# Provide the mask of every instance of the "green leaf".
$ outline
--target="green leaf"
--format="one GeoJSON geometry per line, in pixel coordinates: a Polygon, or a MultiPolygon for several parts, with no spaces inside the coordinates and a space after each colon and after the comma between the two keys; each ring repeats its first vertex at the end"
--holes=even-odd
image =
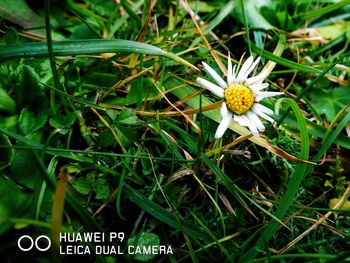
{"type": "Polygon", "coordinates": [[[237,1],[238,4],[234,8],[236,15],[237,18],[241,19],[241,22],[243,22],[243,17],[244,15],[242,11],[242,2],[244,5],[244,12],[245,10],[248,26],[251,28],[258,28],[268,30],[272,29],[275,27],[269,22],[271,21],[271,17],[267,17],[262,14],[262,9],[272,10],[273,13],[273,2],[270,0],[262,0],[258,1],[252,0],[245,0],[243,1],[237,1]]]}
{"type": "Polygon", "coordinates": [[[102,178],[98,178],[92,186],[94,191],[95,191],[96,195],[95,199],[104,199],[108,198],[109,194],[110,194],[110,190],[107,182],[106,179],[102,178]]]}
{"type": "Polygon", "coordinates": [[[349,27],[350,29],[350,21],[337,21],[337,23],[336,23],[322,27],[317,28],[315,29],[323,38],[332,40],[336,39],[344,34],[344,32],[349,32],[348,29],[349,27]]]}
{"type": "MultiPolygon", "coordinates": [[[[129,237],[128,242],[128,247],[133,246],[133,251],[136,251],[137,247],[141,249],[149,247],[156,246],[158,247],[160,244],[160,238],[155,234],[147,232],[142,232],[140,235],[134,236],[129,237]]],[[[146,254],[142,253],[140,254],[136,254],[136,252],[133,256],[134,259],[145,262],[152,260],[152,259],[157,255],[152,253],[146,254]]]]}
{"type": "Polygon", "coordinates": [[[0,151],[0,170],[4,169],[6,167],[11,163],[14,153],[13,147],[12,149],[11,147],[12,145],[10,141],[6,135],[2,134],[0,134],[0,145],[3,146],[8,146],[8,148],[2,148],[0,151]]]}
{"type": "Polygon", "coordinates": [[[32,28],[39,27],[44,25],[44,22],[42,18],[37,15],[34,11],[30,9],[25,0],[15,0],[17,1],[9,0],[3,0],[1,1],[0,2],[0,17],[1,17],[12,22],[21,26],[24,28],[32,28]]]}
{"type": "Polygon", "coordinates": [[[48,101],[43,89],[40,84],[40,78],[33,68],[25,64],[21,69],[21,73],[20,82],[19,86],[17,90],[17,99],[18,107],[23,108],[21,107],[30,106],[31,111],[41,111],[47,107],[48,101]]]}
{"type": "Polygon", "coordinates": [[[2,174],[0,174],[0,194],[1,198],[0,205],[0,234],[7,230],[11,225],[7,223],[1,221],[8,218],[17,217],[21,217],[28,212],[29,208],[32,208],[32,195],[22,189],[12,181],[2,174]]]}
{"type": "Polygon", "coordinates": [[[105,149],[109,147],[115,147],[117,142],[116,141],[113,135],[113,134],[110,129],[106,129],[100,133],[97,138],[97,146],[105,149]]]}
{"type": "Polygon", "coordinates": [[[81,24],[71,28],[70,29],[72,32],[70,39],[74,40],[83,39],[89,39],[97,37],[95,31],[92,29],[96,27],[97,26],[91,27],[91,26],[95,24],[93,20],[91,21],[90,21],[88,25],[86,24],[81,24]]]}
{"type": "Polygon", "coordinates": [[[124,146],[127,146],[139,140],[138,134],[136,130],[130,127],[119,127],[115,129],[121,141],[124,146]]]}
{"type": "Polygon", "coordinates": [[[16,104],[15,102],[8,94],[4,89],[0,88],[0,110],[6,111],[7,113],[11,114],[15,114],[16,110],[16,104]]]}
{"type": "Polygon", "coordinates": [[[114,74],[105,73],[97,72],[93,72],[93,73],[88,75],[85,81],[85,83],[86,83],[98,86],[99,87],[110,87],[116,84],[120,79],[114,74]]]}
{"type": "Polygon", "coordinates": [[[4,117],[0,116],[0,126],[6,128],[10,130],[15,130],[17,129],[18,119],[18,115],[12,115],[14,116],[4,117]]]}
{"type": "Polygon", "coordinates": [[[47,112],[43,112],[39,114],[35,115],[26,108],[24,108],[21,113],[19,119],[19,128],[21,132],[25,135],[31,134],[32,133],[38,130],[44,126],[46,122],[48,117],[47,112]]]}
{"type": "Polygon", "coordinates": [[[113,11],[115,7],[115,5],[113,1],[97,0],[88,0],[87,3],[88,1],[91,5],[91,9],[95,11],[99,14],[99,15],[108,17],[109,16],[113,15],[113,11]]]}
{"type": "Polygon", "coordinates": [[[61,129],[60,130],[59,132],[62,134],[66,134],[70,128],[71,128],[74,123],[76,119],[76,117],[75,113],[71,112],[73,113],[68,113],[65,115],[57,115],[50,118],[49,122],[51,126],[57,129],[61,129]]]}
{"type": "Polygon", "coordinates": [[[95,179],[95,175],[96,174],[90,173],[85,177],[80,177],[74,180],[73,179],[72,185],[75,190],[84,195],[90,194],[93,190],[96,194],[95,198],[98,199],[107,199],[110,194],[110,190],[108,184],[108,183],[105,178],[101,178],[95,179]]]}
{"type": "Polygon", "coordinates": [[[132,124],[136,124],[138,119],[135,112],[130,109],[125,109],[127,110],[122,110],[116,120],[116,122],[120,123],[121,124],[125,124],[129,125],[132,124]]]}
{"type": "Polygon", "coordinates": [[[92,190],[90,183],[88,179],[84,177],[80,177],[74,180],[73,179],[72,185],[75,190],[84,195],[85,195],[89,194],[92,190]]]}
{"type": "Polygon", "coordinates": [[[213,3],[202,1],[193,1],[189,2],[189,7],[190,5],[191,9],[197,12],[210,13],[221,10],[223,7],[223,2],[215,1],[217,2],[213,3]]]}
{"type": "MultiPolygon", "coordinates": [[[[31,150],[21,149],[15,148],[13,157],[9,167],[12,176],[16,181],[25,186],[28,188],[33,188],[35,183],[35,181],[38,177],[37,176],[38,167],[33,154],[31,150]]],[[[23,146],[23,144],[21,143],[17,143],[16,146],[23,146]]]]}
{"type": "Polygon", "coordinates": [[[339,111],[346,105],[350,103],[350,93],[349,89],[345,88],[336,88],[329,90],[319,89],[310,93],[311,98],[315,101],[314,106],[320,114],[325,114],[327,121],[331,122],[339,111]]]}

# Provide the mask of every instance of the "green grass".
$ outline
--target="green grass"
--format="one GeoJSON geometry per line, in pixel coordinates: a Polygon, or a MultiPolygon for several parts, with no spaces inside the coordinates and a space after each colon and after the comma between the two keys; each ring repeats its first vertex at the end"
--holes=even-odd
{"type": "MultiPolygon", "coordinates": [[[[0,181],[0,262],[66,262],[77,259],[91,262],[350,262],[349,228],[350,224],[348,197],[350,140],[348,129],[350,120],[349,51],[350,1],[252,1],[187,1],[146,1],[111,0],[53,1],[0,1],[0,181]],[[264,122],[266,129],[259,137],[252,137],[248,129],[233,121],[222,138],[216,141],[214,134],[221,120],[219,99],[196,83],[197,76],[212,80],[205,72],[201,62],[206,62],[221,75],[226,73],[228,51],[234,65],[239,65],[242,54],[262,57],[256,72],[268,72],[269,91],[283,91],[283,96],[264,99],[261,103],[274,111],[275,124],[264,122]],[[24,234],[35,238],[41,235],[48,235],[56,245],[60,232],[78,233],[91,232],[123,232],[126,238],[106,241],[106,245],[120,246],[123,255],[61,255],[57,247],[41,252],[35,251],[21,252],[16,242],[24,234]],[[173,253],[164,255],[128,255],[129,245],[170,245],[173,253]],[[329,206],[340,199],[342,205],[336,208],[329,206]],[[319,225],[304,237],[304,233],[315,224],[319,225]],[[317,224],[325,216],[329,219],[317,224]]],[[[92,240],[74,243],[94,250],[101,244],[92,240]]]]}

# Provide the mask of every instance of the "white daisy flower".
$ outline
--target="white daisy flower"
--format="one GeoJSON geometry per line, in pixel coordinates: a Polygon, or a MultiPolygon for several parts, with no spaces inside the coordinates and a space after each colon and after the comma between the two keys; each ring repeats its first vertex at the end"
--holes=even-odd
{"type": "Polygon", "coordinates": [[[196,80],[197,83],[217,96],[224,99],[221,108],[221,115],[222,119],[215,134],[215,138],[221,138],[227,129],[232,119],[240,124],[240,125],[248,127],[254,136],[259,136],[259,132],[266,130],[259,116],[272,123],[275,121],[268,115],[273,115],[273,111],[259,103],[262,99],[283,94],[282,92],[267,92],[262,90],[268,87],[269,83],[263,83],[263,81],[267,76],[264,72],[248,78],[249,74],[254,70],[260,61],[260,56],[254,61],[253,57],[251,56],[247,59],[238,72],[236,74],[236,66],[232,67],[231,59],[229,54],[228,58],[227,81],[223,80],[216,71],[212,69],[209,65],[202,61],[202,63],[207,73],[215,80],[217,84],[215,84],[199,77],[196,80]]]}

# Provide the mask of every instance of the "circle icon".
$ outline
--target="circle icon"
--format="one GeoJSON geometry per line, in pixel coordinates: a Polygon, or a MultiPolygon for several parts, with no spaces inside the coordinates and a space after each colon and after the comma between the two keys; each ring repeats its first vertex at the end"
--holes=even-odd
{"type": "Polygon", "coordinates": [[[17,243],[19,248],[23,251],[28,251],[32,249],[34,245],[34,241],[31,237],[27,235],[24,235],[19,238],[17,243]],[[30,246],[26,248],[24,247],[22,247],[21,242],[22,244],[22,240],[23,240],[26,239],[30,240],[30,246]]]}
{"type": "Polygon", "coordinates": [[[49,237],[45,235],[41,235],[37,237],[35,241],[35,247],[40,251],[47,251],[51,246],[51,241],[49,237]],[[42,240],[42,238],[47,240],[47,247],[43,248],[39,247],[38,243],[41,238],[42,240]]]}
{"type": "Polygon", "coordinates": [[[28,235],[22,235],[18,240],[17,244],[20,250],[23,251],[30,251],[35,246],[36,249],[40,251],[47,251],[51,246],[51,241],[49,237],[45,235],[41,235],[34,239],[28,235]],[[46,240],[47,241],[47,245],[43,247],[41,247],[39,243],[42,239],[46,240]],[[29,240],[30,245],[28,246],[23,246],[23,243],[27,243],[27,240],[29,240]]]}

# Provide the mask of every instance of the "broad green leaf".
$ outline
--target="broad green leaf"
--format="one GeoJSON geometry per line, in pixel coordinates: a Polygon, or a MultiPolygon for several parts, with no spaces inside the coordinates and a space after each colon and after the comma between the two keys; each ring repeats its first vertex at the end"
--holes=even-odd
{"type": "MultiPolygon", "coordinates": [[[[87,39],[96,38],[96,34],[94,30],[93,30],[85,24],[81,24],[71,28],[72,32],[71,36],[70,34],[70,39],[72,40],[87,39]]],[[[95,24],[92,20],[89,24],[95,24]]]]}
{"type": "MultiPolygon", "coordinates": [[[[136,251],[136,249],[141,249],[141,251],[145,248],[154,246],[159,247],[160,243],[160,240],[157,234],[146,232],[142,232],[142,233],[136,236],[135,235],[130,237],[129,238],[127,243],[129,248],[132,248],[132,251],[136,251]]],[[[147,262],[153,259],[156,255],[157,254],[151,253],[143,254],[145,253],[137,254],[136,252],[134,256],[133,254],[133,258],[140,261],[147,262]]]]}
{"type": "Polygon", "coordinates": [[[46,112],[45,111],[37,114],[35,114],[31,112],[26,108],[24,108],[21,113],[19,119],[19,128],[21,132],[25,135],[31,134],[31,133],[35,132],[44,126],[46,122],[48,117],[46,112]]]}
{"type": "Polygon", "coordinates": [[[108,17],[109,16],[113,14],[115,6],[115,4],[113,1],[97,0],[89,0],[85,2],[89,2],[87,3],[91,4],[91,9],[97,12],[99,15],[108,17]]]}
{"type": "Polygon", "coordinates": [[[66,115],[57,115],[50,118],[49,122],[51,126],[57,129],[61,129],[58,131],[62,134],[66,134],[70,128],[71,128],[75,121],[76,117],[75,113],[71,112],[72,113],[66,113],[66,115]]]}
{"type": "Polygon", "coordinates": [[[127,146],[131,144],[135,141],[139,139],[137,133],[133,128],[129,127],[125,127],[119,126],[121,127],[114,127],[115,130],[122,144],[122,145],[127,146]]]}
{"type": "MultiPolygon", "coordinates": [[[[11,174],[16,180],[16,181],[20,183],[24,186],[30,189],[34,187],[36,178],[38,180],[38,167],[36,162],[32,151],[27,149],[21,149],[15,148],[13,157],[10,166],[9,166],[11,174]]],[[[23,143],[17,143],[16,146],[23,146],[23,143]]]]}
{"type": "Polygon", "coordinates": [[[333,40],[337,38],[344,34],[344,32],[349,32],[348,30],[350,27],[350,21],[337,21],[337,23],[336,23],[322,27],[316,28],[315,29],[323,38],[333,40]]]}
{"type": "Polygon", "coordinates": [[[314,106],[320,114],[325,114],[327,121],[331,122],[339,111],[346,105],[350,103],[350,90],[346,88],[333,88],[335,89],[328,90],[322,89],[314,91],[310,94],[311,98],[315,101],[314,106]]]}
{"type": "Polygon", "coordinates": [[[103,73],[98,72],[94,72],[90,74],[89,74],[85,80],[85,84],[86,83],[98,86],[99,87],[111,87],[117,83],[120,79],[115,74],[103,73]]]}
{"type": "Polygon", "coordinates": [[[127,110],[122,110],[116,120],[116,122],[120,123],[121,124],[125,124],[129,125],[132,124],[136,124],[138,119],[135,112],[130,109],[125,109],[127,110]]]}
{"type": "Polygon", "coordinates": [[[40,78],[33,68],[27,65],[21,66],[20,82],[19,86],[17,90],[17,103],[19,108],[23,108],[26,106],[30,106],[31,111],[35,111],[40,112],[47,107],[48,101],[46,96],[40,83],[40,78]]]}
{"type": "Polygon", "coordinates": [[[211,13],[216,11],[220,11],[223,7],[224,6],[223,4],[225,3],[217,1],[213,3],[204,1],[189,1],[189,5],[191,8],[193,10],[197,12],[207,13],[211,13]]]}
{"type": "Polygon", "coordinates": [[[106,129],[103,131],[101,131],[97,138],[97,146],[106,149],[110,147],[115,147],[117,144],[113,135],[113,134],[110,129],[106,129]]]}
{"type": "Polygon", "coordinates": [[[72,181],[72,185],[75,190],[84,195],[90,194],[91,192],[95,192],[96,194],[95,198],[98,199],[105,199],[109,197],[110,191],[108,184],[108,183],[105,178],[99,178],[96,180],[94,174],[90,173],[85,177],[80,177],[72,181]]]}
{"type": "Polygon", "coordinates": [[[242,23],[243,21],[244,14],[242,11],[242,2],[244,5],[244,10],[245,12],[248,25],[251,28],[258,28],[268,30],[273,29],[274,27],[270,22],[272,17],[264,16],[262,12],[263,9],[270,10],[274,13],[273,8],[274,6],[273,1],[269,0],[261,0],[257,1],[253,0],[245,0],[243,1],[237,1],[237,4],[234,9],[237,18],[241,20],[242,23]]]}
{"type": "Polygon", "coordinates": [[[0,111],[4,111],[10,114],[15,114],[16,110],[16,105],[15,101],[11,98],[5,90],[0,87],[0,111]]]}
{"type": "Polygon", "coordinates": [[[75,190],[84,195],[86,195],[90,193],[92,189],[90,183],[87,178],[83,177],[80,177],[72,181],[72,185],[75,190]]]}
{"type": "Polygon", "coordinates": [[[98,178],[92,186],[94,191],[96,194],[96,199],[104,199],[108,198],[109,194],[110,194],[110,190],[108,184],[108,183],[105,178],[98,178]]]}
{"type": "Polygon", "coordinates": [[[15,130],[17,129],[18,119],[18,115],[12,115],[14,116],[4,117],[0,116],[0,126],[10,130],[15,130]]]}
{"type": "Polygon", "coordinates": [[[2,134],[0,134],[0,145],[3,146],[8,146],[8,148],[2,148],[0,151],[0,171],[9,165],[12,160],[14,153],[13,147],[12,149],[11,147],[12,145],[9,139],[6,135],[2,134]]]}
{"type": "Polygon", "coordinates": [[[33,11],[27,4],[25,0],[0,0],[0,17],[7,20],[11,21],[11,22],[19,25],[26,29],[31,28],[39,27],[44,25],[44,20],[33,11]]]}
{"type": "Polygon", "coordinates": [[[1,198],[0,205],[0,235],[12,225],[2,221],[5,219],[15,217],[21,217],[27,213],[32,206],[32,195],[23,189],[8,178],[4,174],[0,174],[0,194],[1,198]]]}

